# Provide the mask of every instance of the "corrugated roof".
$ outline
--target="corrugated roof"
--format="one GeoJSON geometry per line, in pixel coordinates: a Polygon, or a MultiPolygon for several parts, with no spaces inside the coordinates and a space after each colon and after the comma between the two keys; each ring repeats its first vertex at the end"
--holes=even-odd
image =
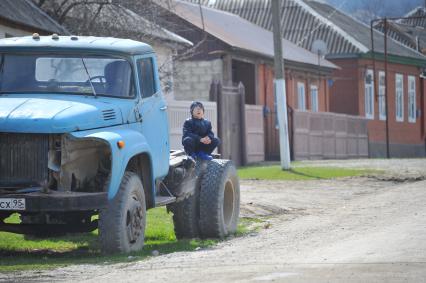
{"type": "Polygon", "coordinates": [[[0,17],[12,22],[34,29],[34,32],[43,31],[50,33],[56,33],[64,35],[68,35],[69,33],[66,29],[54,20],[29,0],[0,0],[0,17]]]}
{"type": "MultiPolygon", "coordinates": [[[[417,49],[417,39],[420,47],[426,47],[426,29],[422,27],[418,26],[413,26],[405,24],[398,22],[394,22],[390,21],[389,24],[388,35],[407,46],[413,49],[417,49]]],[[[383,32],[383,24],[381,24],[376,26],[377,29],[383,32]]]]}
{"type": "MultiPolygon", "coordinates": [[[[314,1],[290,0],[283,0],[281,25],[283,33],[283,37],[307,49],[311,49],[312,45],[315,40],[320,39],[326,42],[328,48],[329,54],[350,54],[367,53],[371,50],[370,31],[368,26],[333,7],[332,6],[314,1]]],[[[243,1],[235,0],[217,0],[211,6],[215,8],[231,12],[236,14],[256,24],[269,30],[272,30],[272,21],[270,0],[247,0],[243,1]]],[[[388,40],[388,52],[395,55],[423,60],[425,61],[426,57],[394,40],[388,40]]],[[[384,35],[376,30],[374,33],[376,52],[384,52],[384,35]]],[[[186,0],[192,2],[194,2],[198,0],[186,0]]],[[[207,5],[208,1],[202,2],[207,5]]]]}
{"type": "MultiPolygon", "coordinates": [[[[336,12],[330,19],[334,24],[338,26],[347,33],[352,35],[355,40],[368,48],[368,50],[371,50],[371,38],[370,27],[363,23],[347,15],[340,11],[337,11],[329,5],[314,1],[306,1],[307,4],[323,16],[336,12]]],[[[413,58],[417,59],[426,60],[426,57],[420,53],[392,39],[388,39],[388,53],[394,55],[413,58]]],[[[374,30],[374,43],[376,52],[384,53],[384,37],[383,33],[374,30]]]]}
{"type": "MultiPolygon", "coordinates": [[[[422,27],[426,28],[426,18],[417,18],[415,19],[406,19],[398,21],[398,22],[403,23],[409,25],[422,27]]],[[[421,17],[426,16],[426,8],[422,7],[418,7],[407,13],[404,17],[421,17]]]]}
{"type": "Polygon", "coordinates": [[[68,14],[65,23],[72,31],[78,34],[84,34],[88,33],[99,36],[107,36],[124,37],[136,35],[141,40],[145,40],[149,37],[153,38],[177,43],[188,46],[192,46],[192,42],[150,21],[130,10],[120,5],[77,5],[68,14]],[[89,26],[86,19],[92,17],[94,17],[94,21],[89,26]],[[97,17],[93,16],[98,13],[97,17]]]}
{"type": "MultiPolygon", "coordinates": [[[[204,22],[204,27],[206,32],[219,39],[232,47],[243,50],[260,54],[272,58],[274,57],[273,34],[269,31],[249,22],[234,14],[221,11],[206,7],[202,7],[204,22]]],[[[285,60],[301,63],[314,65],[318,65],[318,56],[315,54],[303,48],[296,46],[293,42],[283,39],[283,56],[285,60]]],[[[180,1],[175,1],[172,12],[185,20],[203,30],[203,24],[201,18],[199,6],[191,3],[180,1]]],[[[320,64],[325,67],[334,68],[338,68],[334,64],[322,58],[320,64]]]]}

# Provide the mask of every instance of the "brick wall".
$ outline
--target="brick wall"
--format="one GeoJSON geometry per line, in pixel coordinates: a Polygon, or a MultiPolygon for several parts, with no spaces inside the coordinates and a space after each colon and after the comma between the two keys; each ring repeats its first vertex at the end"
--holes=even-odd
{"type": "Polygon", "coordinates": [[[223,71],[221,58],[216,60],[206,61],[190,61],[178,62],[174,65],[176,69],[174,81],[174,95],[177,100],[202,100],[206,101],[209,100],[209,91],[212,80],[222,80],[222,75],[223,71]]]}
{"type": "MultiPolygon", "coordinates": [[[[391,156],[408,157],[425,156],[425,139],[422,128],[425,118],[424,113],[417,117],[415,123],[408,122],[408,76],[414,76],[416,79],[416,109],[422,109],[421,102],[422,90],[420,84],[422,83],[419,77],[420,71],[417,67],[413,66],[390,63],[388,65],[388,99],[389,111],[388,115],[389,123],[389,141],[391,145],[391,156]],[[395,74],[403,74],[403,87],[404,99],[403,106],[404,118],[402,122],[396,120],[395,74]]],[[[365,118],[365,75],[368,70],[373,70],[373,64],[372,60],[343,59],[341,60],[331,60],[343,69],[334,72],[335,81],[331,91],[331,99],[330,103],[332,111],[342,113],[359,115],[365,118]]],[[[377,94],[378,90],[378,83],[375,89],[374,104],[374,117],[368,119],[368,128],[370,147],[370,156],[379,157],[383,157],[385,153],[386,129],[386,125],[385,120],[379,120],[379,102],[377,94]]],[[[384,63],[377,60],[375,77],[378,79],[379,71],[384,71],[384,63]]]]}

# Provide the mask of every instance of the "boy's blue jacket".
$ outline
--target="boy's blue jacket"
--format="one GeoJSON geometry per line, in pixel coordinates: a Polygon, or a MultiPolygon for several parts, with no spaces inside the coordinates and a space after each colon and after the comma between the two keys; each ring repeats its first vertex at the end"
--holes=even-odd
{"type": "Polygon", "coordinates": [[[206,136],[207,136],[211,139],[215,138],[214,137],[214,132],[213,134],[212,129],[211,122],[209,121],[204,119],[188,118],[185,122],[183,126],[183,133],[182,142],[186,137],[190,137],[197,141],[206,136]]]}

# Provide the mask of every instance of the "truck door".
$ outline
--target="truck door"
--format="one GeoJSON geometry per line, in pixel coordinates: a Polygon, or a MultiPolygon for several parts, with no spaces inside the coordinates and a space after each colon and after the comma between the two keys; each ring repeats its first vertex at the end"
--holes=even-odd
{"type": "Polygon", "coordinates": [[[152,151],[152,158],[154,178],[162,177],[167,175],[169,166],[169,150],[170,152],[168,127],[167,108],[166,103],[162,93],[159,79],[156,59],[153,53],[145,56],[140,56],[136,58],[136,63],[137,69],[139,94],[142,99],[138,105],[141,118],[140,120],[142,131],[148,142],[152,151]]]}

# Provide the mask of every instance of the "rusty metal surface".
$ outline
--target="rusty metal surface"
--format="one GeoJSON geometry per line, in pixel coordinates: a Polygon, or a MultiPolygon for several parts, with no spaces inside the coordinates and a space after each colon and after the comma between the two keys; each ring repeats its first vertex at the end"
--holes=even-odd
{"type": "MultiPolygon", "coordinates": [[[[202,15],[204,19],[204,25],[202,19],[199,6],[194,4],[182,1],[176,1],[173,11],[177,15],[201,29],[204,27],[205,31],[210,34],[238,50],[247,51],[263,55],[272,59],[274,54],[273,37],[272,32],[256,25],[234,14],[203,6],[202,9],[202,15]]],[[[284,53],[283,56],[285,60],[294,62],[314,65],[318,66],[318,56],[315,54],[284,39],[283,44],[284,53]]],[[[320,59],[321,66],[331,68],[338,68],[332,63],[324,59],[320,59]]]]}
{"type": "Polygon", "coordinates": [[[33,134],[18,134],[0,133],[0,187],[40,185],[44,181],[48,179],[48,169],[47,165],[48,161],[48,142],[49,136],[47,135],[33,134]]]}

